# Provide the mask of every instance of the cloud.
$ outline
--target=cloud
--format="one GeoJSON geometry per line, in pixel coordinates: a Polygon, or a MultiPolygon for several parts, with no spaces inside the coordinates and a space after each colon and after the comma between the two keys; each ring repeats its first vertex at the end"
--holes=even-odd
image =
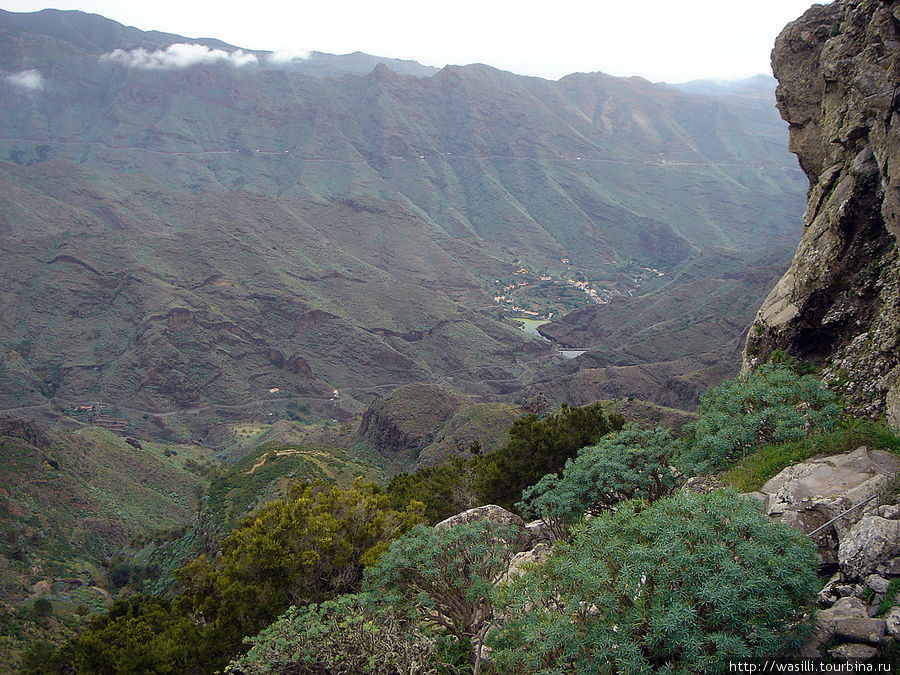
{"type": "Polygon", "coordinates": [[[309,50],[279,50],[274,52],[266,57],[267,62],[274,65],[282,65],[295,60],[305,60],[309,58],[310,54],[309,50]]]}
{"type": "Polygon", "coordinates": [[[185,68],[199,64],[219,62],[226,62],[236,67],[259,64],[256,55],[239,50],[228,52],[198,44],[178,43],[170,45],[165,49],[151,52],[141,48],[130,50],[117,49],[102,56],[101,60],[120,63],[128,67],[147,69],[172,69],[185,68]]]}
{"type": "Polygon", "coordinates": [[[43,75],[37,70],[25,70],[5,76],[5,78],[11,85],[31,91],[37,91],[43,89],[44,83],[43,75]]]}

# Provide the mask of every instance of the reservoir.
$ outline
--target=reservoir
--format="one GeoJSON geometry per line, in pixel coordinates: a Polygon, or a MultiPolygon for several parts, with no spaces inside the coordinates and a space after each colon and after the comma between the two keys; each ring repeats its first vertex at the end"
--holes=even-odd
{"type": "MultiPolygon", "coordinates": [[[[539,333],[537,329],[542,325],[550,322],[545,319],[527,319],[516,319],[522,323],[521,329],[530,334],[549,342],[551,341],[539,333]]],[[[583,354],[587,350],[569,349],[561,349],[557,348],[557,353],[564,358],[570,359],[575,358],[583,354]]]]}

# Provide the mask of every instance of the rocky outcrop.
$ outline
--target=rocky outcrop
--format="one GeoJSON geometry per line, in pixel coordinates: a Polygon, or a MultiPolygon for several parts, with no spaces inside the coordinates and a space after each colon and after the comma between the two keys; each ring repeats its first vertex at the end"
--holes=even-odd
{"type": "Polygon", "coordinates": [[[766,299],[748,336],[743,359],[747,368],[764,361],[776,350],[824,364],[825,379],[848,392],[853,412],[873,416],[886,415],[891,423],[900,425],[900,269],[896,244],[900,229],[900,116],[894,113],[900,108],[900,2],[876,0],[839,0],[828,5],[816,5],[782,31],[772,53],[773,70],[780,83],[777,92],[778,108],[790,127],[790,146],[810,180],[802,238],[791,267],[766,299]]]}
{"type": "Polygon", "coordinates": [[[874,658],[885,639],[891,640],[900,612],[879,617],[881,601],[893,601],[892,581],[900,578],[900,507],[895,501],[888,484],[900,471],[900,457],[884,451],[861,447],[851,452],[809,460],[787,468],[771,479],[753,496],[759,499],[768,516],[809,534],[818,545],[823,569],[837,570],[818,594],[818,603],[823,609],[816,615],[816,631],[802,652],[803,658],[818,658],[827,655],[842,661],[864,661],[874,658]]]}
{"type": "Polygon", "coordinates": [[[807,533],[814,532],[833,519],[845,514],[831,526],[816,533],[815,538],[824,564],[838,563],[838,540],[844,540],[853,526],[865,516],[875,514],[879,504],[877,497],[894,475],[900,472],[900,457],[888,452],[860,447],[852,452],[810,460],[787,468],[771,479],[761,489],[761,500],[768,517],[790,525],[807,533]]]}

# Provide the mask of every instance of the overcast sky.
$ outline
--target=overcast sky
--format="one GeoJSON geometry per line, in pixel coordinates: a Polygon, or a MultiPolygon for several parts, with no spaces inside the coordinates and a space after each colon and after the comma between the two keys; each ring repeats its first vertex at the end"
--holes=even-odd
{"type": "Polygon", "coordinates": [[[341,54],[358,50],[383,56],[416,60],[428,65],[484,63],[512,72],[555,79],[572,72],[602,71],[617,76],[639,75],[654,81],[676,82],[704,78],[737,78],[770,71],[769,54],[775,38],[786,23],[798,17],[813,3],[809,0],[515,0],[217,0],[136,0],[58,0],[50,5],[40,0],[0,0],[0,8],[15,12],[37,11],[48,6],[92,12],[144,30],[158,30],[193,37],[213,37],[246,49],[299,52],[314,50],[341,54]]]}

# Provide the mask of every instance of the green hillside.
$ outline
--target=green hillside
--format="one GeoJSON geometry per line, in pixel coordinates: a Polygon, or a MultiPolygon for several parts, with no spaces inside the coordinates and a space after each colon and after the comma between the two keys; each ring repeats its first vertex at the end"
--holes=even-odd
{"type": "Polygon", "coordinates": [[[770,101],[752,97],[695,95],[641,80],[582,73],[554,81],[522,77],[483,66],[448,67],[436,73],[374,58],[319,59],[316,73],[276,68],[259,53],[257,63],[239,67],[223,62],[168,70],[127,66],[112,50],[158,49],[187,39],[162,33],[143,33],[88,14],[49,11],[28,15],[0,13],[0,68],[6,73],[36,70],[43,86],[31,90],[9,85],[0,92],[0,274],[0,410],[45,402],[52,396],[70,405],[103,400],[141,413],[253,403],[278,390],[279,397],[329,401],[338,388],[343,412],[359,411],[376,396],[409,382],[437,382],[471,395],[506,396],[556,357],[548,345],[501,322],[508,313],[491,300],[519,268],[615,286],[635,264],[670,271],[709,248],[752,251],[796,241],[795,216],[801,209],[805,180],[785,148],[785,129],[770,101]]]}

